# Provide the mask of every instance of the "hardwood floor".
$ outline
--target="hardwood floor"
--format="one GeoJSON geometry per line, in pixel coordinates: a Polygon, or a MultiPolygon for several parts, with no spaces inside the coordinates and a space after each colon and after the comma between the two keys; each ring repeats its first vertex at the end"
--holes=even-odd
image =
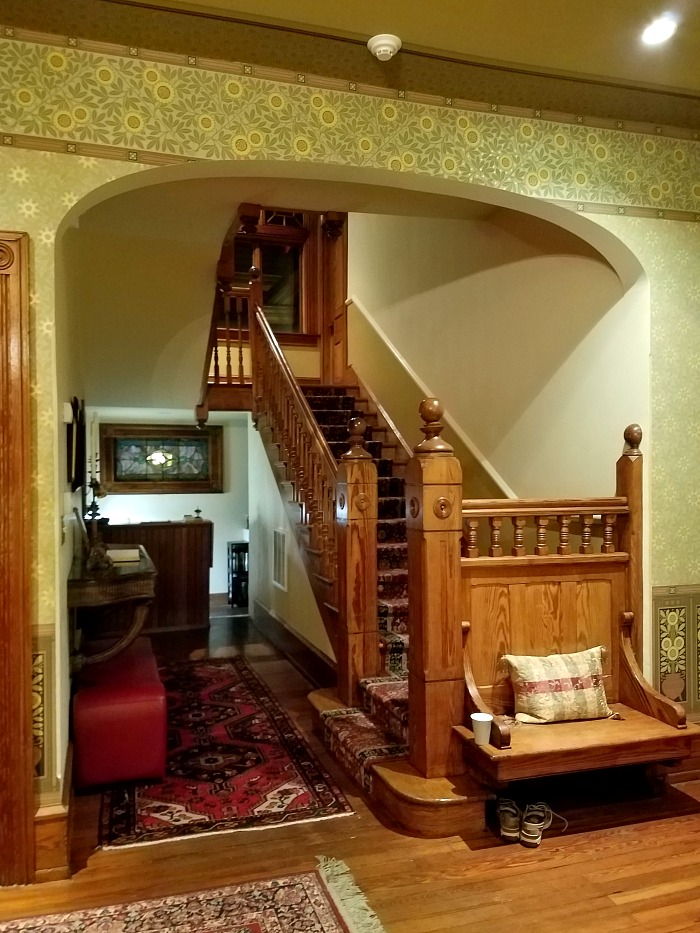
{"type": "MultiPolygon", "coordinates": [[[[343,775],[310,732],[309,683],[242,618],[225,617],[213,620],[208,647],[198,643],[196,632],[177,640],[161,636],[156,648],[163,656],[242,653],[280,698],[325,765],[339,781],[356,811],[355,815],[294,826],[189,839],[127,849],[95,850],[99,797],[92,795],[75,799],[73,837],[75,873],[69,881],[0,890],[1,920],[203,889],[240,881],[311,869],[320,854],[344,859],[389,933],[433,933],[488,929],[490,933],[535,930],[539,933],[637,931],[667,933],[700,928],[700,782],[689,783],[659,799],[646,796],[643,785],[615,782],[571,782],[557,800],[572,824],[564,835],[547,831],[539,850],[505,844],[484,824],[468,836],[427,841],[402,835],[369,809],[356,788],[343,775]]],[[[528,794],[545,793],[553,804],[554,785],[527,788],[528,794]]]]}

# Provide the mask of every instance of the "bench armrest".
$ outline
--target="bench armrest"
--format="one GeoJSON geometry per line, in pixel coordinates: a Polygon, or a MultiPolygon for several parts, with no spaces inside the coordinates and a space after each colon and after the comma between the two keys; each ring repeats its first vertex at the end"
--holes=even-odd
{"type": "Polygon", "coordinates": [[[632,646],[632,629],[634,622],[634,613],[624,611],[621,615],[620,638],[619,690],[621,702],[657,720],[680,729],[686,729],[686,712],[682,705],[675,702],[654,689],[645,679],[635,657],[632,646]]]}
{"type": "Polygon", "coordinates": [[[464,643],[463,656],[465,683],[466,687],[465,696],[465,717],[469,726],[470,724],[468,718],[471,713],[479,712],[493,715],[493,720],[491,728],[490,744],[496,748],[503,749],[511,747],[511,731],[509,726],[502,717],[494,713],[484,701],[475,682],[472,669],[468,637],[471,625],[467,622],[463,622],[464,643]]]}

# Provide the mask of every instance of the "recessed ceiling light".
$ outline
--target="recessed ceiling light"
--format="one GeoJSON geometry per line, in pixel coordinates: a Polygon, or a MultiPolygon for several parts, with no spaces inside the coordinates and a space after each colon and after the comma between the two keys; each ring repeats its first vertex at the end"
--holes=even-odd
{"type": "Polygon", "coordinates": [[[678,23],[678,18],[671,13],[667,12],[655,19],[642,33],[642,41],[648,45],[656,45],[665,42],[675,33],[678,23]]]}

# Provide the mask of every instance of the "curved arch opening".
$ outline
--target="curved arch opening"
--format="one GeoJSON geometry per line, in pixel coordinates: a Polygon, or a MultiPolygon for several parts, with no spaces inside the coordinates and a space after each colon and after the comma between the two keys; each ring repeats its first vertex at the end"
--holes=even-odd
{"type": "Polygon", "coordinates": [[[637,259],[623,243],[588,217],[562,206],[482,186],[388,170],[311,163],[235,162],[181,164],[129,174],[92,191],[66,213],[57,235],[70,333],[82,333],[79,366],[86,396],[92,405],[192,409],[200,383],[210,319],[216,260],[237,205],[244,201],[284,207],[348,212],[350,220],[349,289],[398,356],[432,394],[440,396],[478,458],[507,491],[523,496],[600,494],[607,487],[625,424],[633,420],[649,426],[649,305],[647,280],[637,259]]]}

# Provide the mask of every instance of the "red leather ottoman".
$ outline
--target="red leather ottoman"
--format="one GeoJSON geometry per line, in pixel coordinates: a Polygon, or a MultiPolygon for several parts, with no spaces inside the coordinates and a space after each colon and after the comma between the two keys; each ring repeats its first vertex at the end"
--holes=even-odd
{"type": "Polygon", "coordinates": [[[72,707],[72,718],[74,749],[74,787],[81,788],[140,779],[158,779],[164,777],[166,748],[166,696],[148,638],[141,637],[118,655],[106,661],[85,667],[80,671],[72,707]]]}

